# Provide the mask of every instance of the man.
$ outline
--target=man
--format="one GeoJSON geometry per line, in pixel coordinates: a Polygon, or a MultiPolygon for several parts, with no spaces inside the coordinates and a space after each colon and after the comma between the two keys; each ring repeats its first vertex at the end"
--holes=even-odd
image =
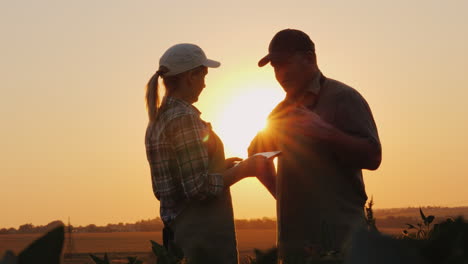
{"type": "Polygon", "coordinates": [[[269,53],[258,62],[259,68],[269,63],[274,69],[276,78],[286,93],[285,99],[274,108],[268,119],[268,127],[254,138],[249,147],[249,156],[259,152],[279,150],[283,153],[278,158],[277,176],[258,178],[277,200],[278,238],[279,259],[297,256],[303,257],[312,251],[340,250],[354,226],[365,224],[364,207],[367,199],[361,169],[375,170],[379,167],[381,160],[381,147],[376,126],[370,109],[364,98],[355,90],[347,85],[324,76],[318,68],[314,44],[307,34],[299,30],[285,29],[275,35],[269,45],[269,53]]]}

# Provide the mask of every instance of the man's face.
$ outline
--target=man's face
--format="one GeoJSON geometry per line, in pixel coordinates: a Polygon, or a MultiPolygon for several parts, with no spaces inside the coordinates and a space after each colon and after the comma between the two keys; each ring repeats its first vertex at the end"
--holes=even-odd
{"type": "Polygon", "coordinates": [[[276,79],[284,89],[286,93],[291,94],[295,94],[304,86],[304,82],[307,74],[305,70],[306,64],[304,56],[302,53],[295,53],[288,56],[285,56],[281,58],[272,59],[271,64],[274,69],[276,79]]]}

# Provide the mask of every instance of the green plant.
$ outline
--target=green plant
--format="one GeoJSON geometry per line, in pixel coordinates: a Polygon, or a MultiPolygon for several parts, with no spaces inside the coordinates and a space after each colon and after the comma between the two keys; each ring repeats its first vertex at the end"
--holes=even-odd
{"type": "MultiPolygon", "coordinates": [[[[103,259],[102,257],[102,259],[93,254],[89,254],[93,261],[97,264],[111,264],[111,261],[110,261],[108,256],[106,252],[103,259]]],[[[127,257],[128,263],[126,264],[143,264],[143,261],[137,259],[137,257],[127,257]]]]}
{"type": "MultiPolygon", "coordinates": [[[[152,246],[152,250],[157,260],[157,264],[181,264],[185,263],[185,259],[183,258],[183,254],[181,250],[174,246],[171,247],[171,252],[168,252],[165,247],[154,241],[150,240],[152,246]],[[174,251],[176,253],[170,253],[174,251]]],[[[89,254],[93,261],[97,264],[112,264],[106,252],[103,258],[100,258],[93,254],[89,254]]],[[[127,257],[128,263],[126,264],[143,264],[143,261],[137,259],[137,257],[127,257]]]]}
{"type": "Polygon", "coordinates": [[[422,248],[421,253],[427,260],[427,263],[443,263],[447,264],[464,263],[468,263],[468,223],[465,222],[462,217],[459,217],[454,220],[449,218],[439,224],[435,224],[432,230],[431,230],[429,239],[426,241],[426,245],[422,248]]]}
{"type": "Polygon", "coordinates": [[[110,263],[107,253],[105,253],[104,256],[104,258],[102,259],[92,254],[89,254],[93,261],[97,264],[110,264],[110,263]]]}
{"type": "Polygon", "coordinates": [[[368,229],[369,230],[378,232],[378,230],[376,226],[376,220],[374,216],[372,208],[374,204],[373,200],[373,196],[371,196],[371,198],[369,202],[367,204],[365,208],[366,216],[366,221],[368,229]]]}
{"type": "Polygon", "coordinates": [[[431,232],[431,224],[434,220],[436,218],[432,215],[430,215],[426,217],[421,208],[420,209],[420,214],[422,221],[422,223],[417,223],[416,226],[415,226],[411,224],[407,223],[408,228],[402,231],[405,238],[413,238],[417,239],[426,240],[430,238],[431,232]],[[415,229],[416,231],[417,232],[412,234],[407,231],[412,229],[415,229]]]}
{"type": "Polygon", "coordinates": [[[64,226],[61,222],[59,225],[44,235],[33,242],[16,256],[11,251],[7,251],[4,258],[0,262],[0,263],[5,264],[14,264],[19,263],[21,264],[38,263],[59,264],[61,261],[64,239],[64,226]]]}
{"type": "Polygon", "coordinates": [[[143,261],[137,259],[137,257],[127,257],[128,261],[129,261],[128,264],[143,264],[143,261]]]}
{"type": "Polygon", "coordinates": [[[262,251],[258,249],[254,249],[255,258],[248,256],[248,260],[247,264],[265,264],[276,263],[277,261],[277,248],[272,248],[265,251],[262,251]]]}
{"type": "Polygon", "coordinates": [[[152,250],[155,255],[157,259],[157,263],[160,264],[181,264],[186,262],[186,259],[184,259],[182,250],[178,247],[172,244],[170,246],[171,250],[169,251],[162,245],[152,240],[151,239],[152,249],[152,250]]]}

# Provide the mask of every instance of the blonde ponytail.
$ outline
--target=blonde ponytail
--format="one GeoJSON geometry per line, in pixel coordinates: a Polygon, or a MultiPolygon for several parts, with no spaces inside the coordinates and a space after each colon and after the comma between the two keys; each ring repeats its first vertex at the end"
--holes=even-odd
{"type": "Polygon", "coordinates": [[[157,71],[150,79],[148,82],[146,89],[146,102],[149,120],[150,124],[151,123],[155,122],[157,115],[159,106],[158,85],[158,80],[160,75],[160,71],[157,71]]]}

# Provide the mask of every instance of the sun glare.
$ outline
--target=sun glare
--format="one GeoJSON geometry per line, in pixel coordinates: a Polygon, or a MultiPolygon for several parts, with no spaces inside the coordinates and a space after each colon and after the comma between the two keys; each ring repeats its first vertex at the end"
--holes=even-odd
{"type": "Polygon", "coordinates": [[[225,147],[226,157],[233,156],[244,158],[247,156],[247,149],[251,141],[257,133],[265,127],[268,114],[281,99],[281,93],[273,92],[271,87],[267,88],[257,88],[247,89],[239,95],[233,97],[220,114],[216,123],[217,126],[216,130],[222,139],[225,147]]]}

